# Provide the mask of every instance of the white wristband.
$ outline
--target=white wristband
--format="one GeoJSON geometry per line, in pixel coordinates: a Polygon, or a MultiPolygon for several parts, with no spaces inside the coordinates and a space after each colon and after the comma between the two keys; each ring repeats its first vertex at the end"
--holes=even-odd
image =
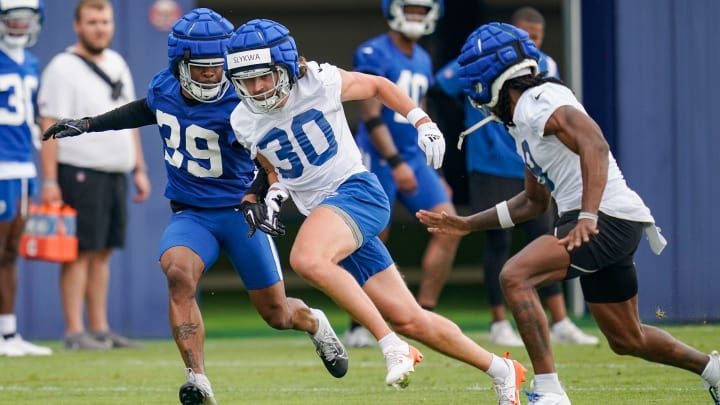
{"type": "Polygon", "coordinates": [[[583,219],[590,219],[596,222],[597,224],[598,219],[598,215],[593,213],[582,211],[578,214],[578,220],[583,219]]]}
{"type": "Polygon", "coordinates": [[[506,201],[502,201],[495,206],[500,226],[503,228],[510,228],[515,226],[512,220],[510,215],[508,206],[506,201]]]}
{"type": "Polygon", "coordinates": [[[415,108],[408,112],[406,118],[413,126],[417,126],[417,122],[426,117],[428,117],[428,114],[420,108],[418,107],[415,108]]]}

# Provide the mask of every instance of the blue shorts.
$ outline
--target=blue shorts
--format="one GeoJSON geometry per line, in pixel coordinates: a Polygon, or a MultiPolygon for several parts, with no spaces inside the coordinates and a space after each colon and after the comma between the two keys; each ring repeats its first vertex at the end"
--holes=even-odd
{"type": "Polygon", "coordinates": [[[417,183],[417,189],[411,194],[402,193],[397,190],[397,186],[393,177],[391,168],[384,159],[380,158],[376,153],[368,153],[363,150],[363,157],[366,164],[369,158],[369,168],[377,177],[383,189],[391,202],[397,200],[412,214],[421,209],[430,210],[440,204],[451,202],[450,198],[446,191],[438,172],[431,167],[427,165],[425,156],[421,154],[416,155],[405,162],[412,168],[415,175],[417,183]]]}
{"type": "Polygon", "coordinates": [[[26,196],[29,203],[29,197],[34,196],[37,192],[37,182],[36,178],[30,178],[28,179],[0,179],[0,222],[8,222],[14,219],[18,213],[19,203],[21,201],[23,189],[23,182],[26,182],[26,196]]]}
{"type": "Polygon", "coordinates": [[[161,239],[159,253],[159,257],[168,249],[175,246],[184,246],[190,248],[202,259],[206,271],[214,264],[222,250],[226,252],[234,268],[242,280],[246,289],[253,290],[269,287],[282,280],[282,274],[280,262],[276,247],[270,236],[260,231],[256,232],[252,238],[248,238],[249,228],[241,212],[231,208],[203,209],[187,208],[174,214],[161,239]]]}
{"type": "Polygon", "coordinates": [[[389,267],[393,261],[387,249],[377,236],[386,226],[390,217],[390,206],[387,198],[374,174],[368,172],[364,172],[352,176],[339,187],[336,194],[325,199],[320,205],[333,210],[341,216],[352,230],[355,236],[358,249],[340,262],[341,266],[351,273],[361,286],[373,275],[389,267]]]}

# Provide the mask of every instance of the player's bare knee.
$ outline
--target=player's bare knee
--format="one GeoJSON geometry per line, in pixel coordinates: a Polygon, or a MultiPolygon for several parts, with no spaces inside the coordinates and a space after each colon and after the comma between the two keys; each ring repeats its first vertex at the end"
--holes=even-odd
{"type": "Polygon", "coordinates": [[[639,336],[635,336],[628,334],[622,335],[614,335],[606,336],[609,346],[613,352],[619,355],[635,355],[640,352],[643,342],[642,338],[639,336]]]}
{"type": "Polygon", "coordinates": [[[193,295],[197,284],[190,269],[185,266],[179,266],[172,263],[163,269],[167,279],[169,291],[171,296],[178,294],[185,295],[189,293],[193,295]]]}

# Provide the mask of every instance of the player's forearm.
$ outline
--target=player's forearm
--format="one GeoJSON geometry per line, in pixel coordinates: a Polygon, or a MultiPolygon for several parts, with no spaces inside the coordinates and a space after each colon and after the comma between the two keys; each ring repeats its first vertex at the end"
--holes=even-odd
{"type": "Polygon", "coordinates": [[[148,107],[146,97],[129,103],[100,115],[89,118],[89,127],[88,132],[100,132],[110,130],[115,130],[135,128],[158,123],[156,117],[153,111],[148,107]]]}

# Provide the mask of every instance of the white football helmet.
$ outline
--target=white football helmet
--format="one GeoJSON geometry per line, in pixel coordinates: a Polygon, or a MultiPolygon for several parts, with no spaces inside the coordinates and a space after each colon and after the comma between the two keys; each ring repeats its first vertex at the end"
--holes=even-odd
{"type": "Polygon", "coordinates": [[[443,0],[383,0],[382,6],[383,14],[387,21],[391,29],[402,33],[410,38],[416,39],[434,32],[437,20],[443,15],[444,9],[444,4],[443,0]],[[405,6],[417,6],[426,8],[427,12],[424,14],[405,14],[405,6]]]}
{"type": "Polygon", "coordinates": [[[10,48],[18,48],[29,47],[35,44],[42,25],[43,13],[43,5],[41,0],[0,0],[0,40],[10,48]]]}

